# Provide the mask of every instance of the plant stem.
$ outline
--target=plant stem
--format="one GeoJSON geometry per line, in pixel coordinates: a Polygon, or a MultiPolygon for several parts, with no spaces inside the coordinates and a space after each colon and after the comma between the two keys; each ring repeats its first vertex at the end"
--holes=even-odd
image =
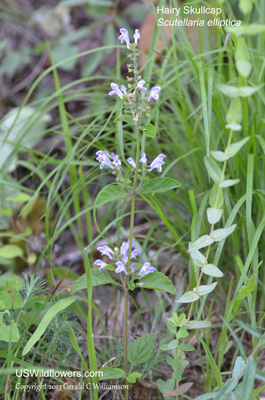
{"type": "MultiPolygon", "coordinates": [[[[140,130],[137,124],[136,126],[137,130],[137,140],[136,161],[136,165],[134,178],[133,189],[131,200],[130,221],[129,244],[128,255],[127,272],[125,286],[124,309],[124,366],[126,377],[128,376],[128,360],[127,356],[128,342],[128,306],[129,288],[128,284],[129,278],[130,265],[132,248],[133,236],[134,220],[135,206],[135,202],[137,183],[139,163],[140,145],[140,130]]],[[[125,389],[125,400],[127,400],[128,396],[128,391],[129,390],[125,389]]]]}

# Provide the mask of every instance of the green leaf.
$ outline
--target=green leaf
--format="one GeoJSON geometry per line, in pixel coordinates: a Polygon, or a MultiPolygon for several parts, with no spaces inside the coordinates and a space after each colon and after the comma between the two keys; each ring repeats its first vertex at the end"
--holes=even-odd
{"type": "Polygon", "coordinates": [[[82,67],[81,72],[81,76],[84,77],[92,75],[95,70],[102,64],[103,54],[103,53],[101,50],[90,55],[82,67]]]}
{"type": "Polygon", "coordinates": [[[215,399],[215,398],[217,394],[217,392],[210,392],[212,393],[207,393],[199,396],[194,399],[195,400],[210,400],[215,399]]]}
{"type": "Polygon", "coordinates": [[[233,34],[237,36],[246,35],[255,35],[265,31],[265,24],[260,24],[252,23],[254,24],[246,25],[248,24],[243,24],[240,26],[231,27],[227,27],[225,28],[227,32],[233,34]]]}
{"type": "Polygon", "coordinates": [[[250,13],[252,9],[252,0],[239,0],[239,7],[243,14],[244,13],[246,15],[250,13]]]}
{"type": "Polygon", "coordinates": [[[223,275],[222,271],[216,266],[212,264],[207,264],[207,265],[202,267],[202,272],[207,275],[209,276],[216,277],[222,277],[223,275]]]}
{"type": "Polygon", "coordinates": [[[32,198],[28,195],[28,194],[20,192],[17,196],[13,197],[9,196],[7,197],[7,201],[14,202],[22,203],[27,202],[32,198]]]}
{"type": "Polygon", "coordinates": [[[247,137],[236,143],[231,144],[228,149],[224,150],[229,159],[230,158],[236,155],[240,150],[248,141],[250,137],[247,137]]]}
{"type": "Polygon", "coordinates": [[[224,239],[230,235],[235,229],[237,225],[235,224],[227,228],[217,229],[219,230],[214,230],[211,235],[211,236],[215,242],[220,241],[224,239]]]}
{"type": "Polygon", "coordinates": [[[205,256],[197,250],[194,250],[189,252],[192,259],[195,265],[201,267],[205,264],[206,260],[205,256]]]}
{"type": "Polygon", "coordinates": [[[175,302],[179,303],[190,303],[198,300],[199,298],[199,296],[192,291],[189,291],[185,293],[180,299],[175,302]]]}
{"type": "Polygon", "coordinates": [[[136,382],[136,378],[141,378],[142,376],[142,374],[138,372],[132,372],[126,379],[127,381],[131,383],[135,383],[136,382]]]}
{"type": "Polygon", "coordinates": [[[0,310],[13,309],[21,308],[23,305],[22,299],[20,294],[19,291],[8,284],[6,284],[5,288],[1,288],[0,291],[0,310]]]}
{"type": "Polygon", "coordinates": [[[211,151],[211,156],[216,160],[222,162],[228,159],[227,155],[224,152],[220,151],[211,151]]]}
{"type": "Polygon", "coordinates": [[[199,295],[199,296],[203,296],[207,294],[208,294],[214,290],[217,284],[217,282],[215,282],[209,285],[202,285],[198,287],[197,292],[196,289],[195,287],[193,290],[194,291],[196,291],[195,293],[199,295]]]}
{"type": "Polygon", "coordinates": [[[141,191],[141,193],[150,193],[148,192],[154,193],[165,192],[169,190],[171,190],[175,188],[181,187],[182,185],[178,180],[170,178],[164,177],[162,178],[158,177],[149,181],[146,185],[141,191]]]}
{"type": "Polygon", "coordinates": [[[204,235],[198,239],[194,242],[190,242],[189,244],[189,248],[188,252],[198,250],[202,248],[206,247],[214,243],[213,239],[208,235],[204,235]]]}
{"type": "Polygon", "coordinates": [[[236,67],[240,75],[244,77],[244,78],[248,78],[250,74],[252,68],[252,64],[249,60],[250,58],[246,41],[244,37],[240,37],[237,42],[236,49],[235,53],[236,67]]]}
{"type": "Polygon", "coordinates": [[[127,195],[127,193],[121,186],[113,184],[114,185],[108,185],[103,188],[98,194],[95,201],[95,207],[102,205],[106,203],[119,200],[127,195]]]}
{"type": "Polygon", "coordinates": [[[234,98],[236,99],[232,99],[227,113],[226,115],[226,119],[228,124],[240,124],[242,121],[242,108],[241,99],[239,98],[234,98]]]}
{"type": "Polygon", "coordinates": [[[246,364],[244,360],[241,356],[238,356],[236,359],[232,373],[232,378],[240,379],[243,374],[244,370],[246,364]]]}
{"type": "Polygon", "coordinates": [[[184,351],[194,351],[195,349],[193,346],[185,344],[182,344],[178,346],[178,349],[184,351]]]}
{"type": "Polygon", "coordinates": [[[254,87],[247,86],[235,87],[227,85],[218,85],[217,87],[223,94],[233,98],[240,97],[248,97],[250,96],[260,89],[260,86],[254,87]]]}
{"type": "Polygon", "coordinates": [[[2,257],[10,259],[23,256],[23,252],[22,248],[16,245],[7,244],[0,248],[0,257],[2,257]]]}
{"type": "Polygon", "coordinates": [[[0,288],[10,288],[18,290],[23,290],[24,288],[24,280],[19,276],[13,273],[9,272],[6,273],[0,276],[0,288]]]}
{"type": "Polygon", "coordinates": [[[215,183],[212,188],[210,193],[209,202],[210,206],[213,208],[218,208],[218,209],[222,208],[222,206],[224,201],[223,190],[219,191],[219,194],[217,204],[216,202],[218,190],[218,185],[219,184],[215,183]]]}
{"type": "Polygon", "coordinates": [[[140,286],[142,286],[146,289],[154,289],[164,291],[174,295],[176,294],[176,290],[174,286],[170,280],[167,276],[160,272],[153,272],[146,275],[138,281],[138,286],[137,284],[138,287],[140,283],[144,283],[145,284],[140,286]]]}
{"type": "Polygon", "coordinates": [[[37,328],[31,337],[26,344],[22,353],[22,356],[25,356],[38,341],[42,335],[43,335],[47,328],[50,322],[54,317],[57,313],[62,311],[76,301],[76,297],[70,297],[63,299],[58,302],[51,307],[47,312],[39,324],[37,328]]]}
{"type": "Polygon", "coordinates": [[[239,180],[241,179],[236,179],[232,180],[226,180],[219,184],[220,189],[221,188],[225,188],[233,186],[241,181],[239,180]]]}
{"type": "Polygon", "coordinates": [[[210,156],[205,156],[204,159],[205,166],[207,170],[207,171],[213,180],[214,182],[219,183],[221,179],[222,173],[221,169],[219,167],[216,162],[209,157],[210,156]]]}
{"type": "Polygon", "coordinates": [[[211,322],[209,321],[200,321],[192,320],[194,321],[189,321],[189,322],[186,327],[191,330],[196,329],[203,329],[210,328],[211,326],[211,322]]]}
{"type": "Polygon", "coordinates": [[[168,344],[168,349],[172,350],[173,349],[177,347],[178,347],[178,341],[179,340],[175,339],[173,340],[169,343],[168,344]]]}
{"type": "Polygon", "coordinates": [[[134,290],[136,285],[135,284],[133,281],[129,281],[128,284],[129,288],[131,291],[134,290]]]}
{"type": "Polygon", "coordinates": [[[158,387],[162,394],[165,394],[174,389],[175,385],[175,381],[172,379],[170,379],[167,381],[166,382],[160,379],[158,379],[157,382],[158,387]]]}
{"type": "Polygon", "coordinates": [[[0,341],[8,342],[12,342],[14,343],[18,342],[18,341],[20,337],[19,331],[17,325],[14,320],[10,320],[12,321],[7,325],[3,322],[3,318],[4,314],[7,314],[10,319],[10,315],[9,311],[5,311],[1,313],[0,314],[0,341]]]}
{"type": "Polygon", "coordinates": [[[117,379],[123,378],[126,376],[124,371],[122,369],[118,368],[114,368],[106,366],[101,368],[100,371],[103,372],[103,377],[100,377],[100,380],[117,379]]]}
{"type": "MultiPolygon", "coordinates": [[[[104,270],[100,273],[99,269],[93,269],[92,267],[91,272],[92,282],[92,286],[98,286],[106,284],[116,284],[115,280],[110,276],[108,272],[104,270]]],[[[71,294],[72,293],[73,294],[80,290],[85,289],[87,289],[87,278],[86,274],[84,274],[76,280],[72,288],[71,294]]]]}
{"type": "Polygon", "coordinates": [[[236,301],[242,300],[243,299],[249,295],[253,290],[255,288],[256,280],[256,275],[253,275],[250,279],[248,284],[247,285],[243,285],[239,291],[238,295],[237,296],[236,301]]]}
{"type": "Polygon", "coordinates": [[[152,137],[152,138],[156,136],[156,130],[153,124],[149,124],[147,125],[143,127],[142,126],[142,130],[148,137],[152,137]]]}
{"type": "Polygon", "coordinates": [[[193,385],[195,383],[191,382],[186,382],[186,383],[179,385],[177,392],[178,393],[183,394],[187,392],[193,385]]]}
{"type": "MultiPolygon", "coordinates": [[[[220,371],[215,362],[210,350],[209,349],[207,345],[200,336],[199,334],[198,337],[200,340],[204,348],[206,355],[208,361],[211,367],[211,373],[212,375],[215,379],[219,387],[221,388],[223,384],[222,381],[222,379],[220,371]]],[[[221,399],[223,400],[226,398],[224,397],[221,399]]]]}
{"type": "Polygon", "coordinates": [[[128,358],[131,364],[135,365],[143,363],[149,359],[152,353],[154,344],[154,334],[146,334],[148,335],[144,335],[137,339],[132,343],[128,346],[128,358]]]}
{"type": "Polygon", "coordinates": [[[222,209],[212,208],[208,208],[207,211],[207,218],[209,223],[212,224],[216,224],[221,219],[223,212],[223,210],[222,209]]]}
{"type": "MultiPolygon", "coordinates": [[[[77,55],[79,51],[79,47],[76,45],[71,45],[62,43],[57,45],[52,48],[52,53],[53,59],[55,64],[60,62],[73,56],[77,55]]],[[[72,70],[75,66],[77,62],[77,58],[74,58],[62,64],[58,67],[64,70],[68,71],[72,70]]]]}
{"type": "Polygon", "coordinates": [[[131,125],[132,123],[133,125],[133,120],[132,115],[128,114],[122,114],[114,120],[114,122],[121,121],[125,122],[131,125]]]}

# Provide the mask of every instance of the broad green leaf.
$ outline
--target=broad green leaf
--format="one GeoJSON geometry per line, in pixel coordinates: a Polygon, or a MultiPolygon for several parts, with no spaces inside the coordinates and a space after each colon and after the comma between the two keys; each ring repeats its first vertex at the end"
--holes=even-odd
{"type": "Polygon", "coordinates": [[[22,353],[22,356],[26,355],[37,342],[44,333],[46,330],[50,322],[54,317],[57,313],[62,311],[66,308],[70,306],[77,299],[74,297],[69,297],[59,301],[50,308],[42,319],[37,328],[31,337],[26,344],[24,349],[22,353]]]}
{"type": "Polygon", "coordinates": [[[178,180],[170,178],[164,177],[160,178],[160,176],[149,181],[146,185],[141,191],[141,193],[154,193],[165,192],[182,186],[182,185],[178,180]]]}
{"type": "Polygon", "coordinates": [[[211,400],[215,399],[215,398],[217,394],[217,392],[210,392],[212,393],[207,393],[199,396],[194,399],[195,400],[211,400]]]}
{"type": "Polygon", "coordinates": [[[165,394],[174,389],[175,387],[175,380],[171,379],[170,379],[167,381],[166,382],[160,379],[158,379],[157,382],[158,387],[160,391],[164,394],[165,394]]]}
{"type": "MultiPolygon", "coordinates": [[[[210,350],[207,345],[199,335],[198,337],[200,340],[204,348],[206,355],[208,361],[211,367],[211,373],[212,375],[215,379],[219,387],[221,388],[223,384],[222,381],[222,377],[219,368],[218,368],[212,355],[210,350]]],[[[226,398],[224,397],[221,399],[223,400],[226,398]]]]}
{"type": "Polygon", "coordinates": [[[206,247],[210,245],[214,242],[212,238],[208,235],[204,235],[198,239],[194,242],[190,242],[189,244],[189,248],[188,252],[198,250],[202,248],[206,247]]]}
{"type": "Polygon", "coordinates": [[[246,15],[250,13],[252,9],[252,0],[239,0],[239,7],[242,12],[246,15]]]}
{"type": "Polygon", "coordinates": [[[223,209],[212,208],[208,208],[207,211],[207,218],[209,223],[214,225],[215,224],[221,219],[223,213],[223,209]]]}
{"type": "Polygon", "coordinates": [[[217,85],[218,88],[223,94],[233,98],[240,97],[248,97],[250,96],[260,89],[260,86],[255,87],[245,86],[239,87],[235,87],[228,85],[217,85]]]}
{"type": "Polygon", "coordinates": [[[178,347],[178,349],[186,352],[186,351],[190,352],[188,351],[194,351],[195,349],[193,346],[185,344],[180,344],[178,347]]]}
{"type": "Polygon", "coordinates": [[[252,64],[249,60],[250,58],[246,41],[244,37],[240,37],[237,42],[236,49],[235,53],[236,67],[240,75],[244,77],[244,78],[248,78],[250,74],[252,68],[252,64]]]}
{"type": "Polygon", "coordinates": [[[216,266],[212,264],[207,264],[207,265],[202,267],[202,272],[207,275],[209,276],[216,277],[222,277],[223,275],[222,271],[216,266]]]}
{"type": "Polygon", "coordinates": [[[242,120],[242,108],[241,99],[239,98],[234,98],[236,99],[232,99],[227,113],[226,115],[226,119],[228,124],[241,124],[242,120]]]}
{"type": "Polygon", "coordinates": [[[178,388],[177,393],[183,394],[187,392],[193,385],[195,383],[191,382],[186,382],[186,383],[179,385],[178,388]]]}
{"type": "Polygon", "coordinates": [[[174,295],[176,294],[176,290],[170,279],[167,276],[160,272],[153,272],[146,275],[137,282],[137,286],[140,286],[138,285],[142,283],[145,285],[141,285],[143,288],[148,289],[154,289],[164,291],[174,295]]]}
{"type": "Polygon", "coordinates": [[[7,314],[10,319],[10,313],[7,311],[5,311],[0,313],[0,341],[8,342],[12,342],[15,343],[19,340],[20,336],[19,331],[17,325],[14,320],[10,320],[12,321],[7,325],[3,322],[3,318],[4,314],[7,314]]]}
{"type": "Polygon", "coordinates": [[[0,248],[0,257],[2,257],[10,259],[23,256],[23,252],[22,248],[16,245],[7,244],[0,248]]]}
{"type": "Polygon", "coordinates": [[[70,339],[72,346],[81,359],[83,366],[86,372],[87,370],[88,372],[88,367],[86,362],[82,354],[82,352],[80,348],[73,329],[69,323],[67,322],[66,322],[68,329],[70,339]]]}
{"type": "Polygon", "coordinates": [[[135,383],[136,382],[136,378],[141,378],[142,376],[142,374],[138,372],[132,372],[126,379],[127,381],[131,383],[135,383]]]}
{"type": "Polygon", "coordinates": [[[27,202],[32,198],[28,195],[28,194],[20,192],[17,196],[13,197],[9,196],[7,197],[7,201],[14,202],[22,203],[27,202]]]}
{"type": "Polygon", "coordinates": [[[204,295],[208,294],[214,290],[217,284],[217,282],[215,282],[209,285],[200,285],[196,291],[196,288],[193,289],[194,292],[200,296],[204,296],[204,295]]]}
{"type": "Polygon", "coordinates": [[[232,378],[236,378],[238,379],[243,375],[244,369],[246,364],[244,360],[241,356],[238,356],[236,359],[232,373],[232,378]]]}
{"type": "Polygon", "coordinates": [[[232,180],[226,180],[219,184],[220,189],[221,188],[225,188],[233,186],[241,181],[239,180],[241,179],[236,179],[232,180]]]}
{"type": "Polygon", "coordinates": [[[223,190],[218,190],[218,185],[219,184],[215,183],[212,188],[210,194],[209,201],[209,205],[213,208],[218,208],[218,209],[222,208],[222,206],[224,202],[223,190]],[[219,193],[218,198],[217,198],[217,194],[219,193]],[[216,202],[216,198],[217,200],[217,204],[216,202]]]}
{"type": "Polygon", "coordinates": [[[169,343],[168,344],[168,349],[172,350],[173,349],[177,347],[178,347],[178,341],[179,340],[175,339],[173,340],[169,343]]]}
{"type": "Polygon", "coordinates": [[[190,303],[198,300],[199,298],[199,296],[192,291],[190,291],[186,292],[183,296],[182,295],[180,299],[175,302],[179,303],[190,303]]]}
{"type": "Polygon", "coordinates": [[[243,285],[239,291],[238,295],[236,299],[236,301],[241,300],[248,296],[253,290],[255,288],[256,280],[256,275],[253,275],[250,279],[249,283],[247,285],[243,285]]]}
{"type": "Polygon", "coordinates": [[[187,337],[189,334],[186,329],[186,326],[184,325],[178,330],[177,335],[177,339],[179,339],[187,337]]]}
{"type": "Polygon", "coordinates": [[[205,166],[207,170],[207,171],[213,180],[214,182],[219,183],[221,179],[222,173],[222,171],[215,161],[208,156],[205,156],[204,159],[205,166]]]}
{"type": "Polygon", "coordinates": [[[24,288],[24,280],[19,276],[13,273],[9,272],[6,273],[0,276],[0,288],[10,288],[19,290],[23,290],[24,288]]]}
{"type": "Polygon", "coordinates": [[[236,224],[233,225],[227,228],[217,229],[219,230],[214,230],[211,235],[214,241],[220,241],[224,239],[230,235],[235,229],[236,228],[236,224]]]}
{"type": "Polygon", "coordinates": [[[147,125],[143,127],[142,126],[142,130],[148,137],[152,137],[152,138],[156,136],[156,130],[153,124],[149,124],[147,125]]]}
{"type": "Polygon", "coordinates": [[[7,284],[5,287],[0,289],[0,310],[4,310],[21,308],[23,305],[22,299],[20,294],[18,290],[7,284]]]}
{"type": "Polygon", "coordinates": [[[132,115],[128,114],[121,114],[120,116],[116,118],[114,122],[121,121],[125,122],[131,125],[131,124],[135,123],[133,121],[132,115]]]}
{"type": "Polygon", "coordinates": [[[228,159],[227,155],[224,152],[220,151],[211,151],[211,156],[216,160],[222,162],[228,159]]]}
{"type": "Polygon", "coordinates": [[[128,358],[131,364],[135,365],[143,363],[149,359],[152,353],[154,344],[154,334],[146,334],[148,335],[144,335],[137,339],[132,343],[128,346],[128,358]]]}
{"type": "Polygon", "coordinates": [[[116,379],[124,378],[125,377],[125,373],[122,369],[118,368],[114,368],[106,366],[101,368],[100,371],[103,372],[103,377],[98,378],[101,380],[116,379]]]}
{"type": "MultiPolygon", "coordinates": [[[[52,56],[55,64],[60,62],[73,56],[77,55],[79,51],[79,47],[76,45],[71,45],[63,43],[57,45],[52,48],[52,56]]],[[[66,71],[68,71],[72,70],[75,66],[77,62],[77,58],[74,58],[70,60],[62,64],[58,67],[66,71]]]]}
{"type": "Polygon", "coordinates": [[[254,23],[249,25],[245,24],[240,25],[242,26],[237,26],[233,27],[233,26],[225,28],[227,32],[227,33],[231,33],[237,36],[246,35],[256,35],[260,33],[265,31],[265,24],[258,24],[254,23]]]}
{"type": "Polygon", "coordinates": [[[201,267],[205,264],[206,260],[205,256],[197,250],[193,250],[195,251],[190,251],[190,255],[195,265],[201,267]]]}
{"type": "Polygon", "coordinates": [[[102,205],[106,203],[119,200],[127,195],[127,192],[120,186],[113,184],[115,185],[109,185],[103,188],[98,194],[95,201],[95,207],[102,205]]]}
{"type": "Polygon", "coordinates": [[[194,329],[206,329],[211,327],[211,322],[209,321],[198,321],[194,320],[192,321],[188,321],[190,322],[186,325],[187,329],[193,330],[194,329]]]}
{"type": "MultiPolygon", "coordinates": [[[[91,268],[92,287],[93,286],[98,286],[106,284],[116,284],[115,280],[110,276],[108,272],[104,270],[101,273],[97,267],[97,269],[91,268]]],[[[80,290],[85,289],[87,289],[87,278],[86,274],[84,274],[76,280],[72,288],[71,294],[72,293],[73,294],[80,290]]]]}
{"type": "Polygon", "coordinates": [[[225,152],[229,159],[230,158],[236,155],[244,145],[248,142],[249,138],[250,137],[247,137],[236,143],[231,144],[225,151],[225,152]]]}

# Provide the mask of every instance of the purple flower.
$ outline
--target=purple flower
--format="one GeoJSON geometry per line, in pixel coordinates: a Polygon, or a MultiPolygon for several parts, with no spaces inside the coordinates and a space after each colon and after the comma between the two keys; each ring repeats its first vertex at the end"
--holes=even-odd
{"type": "Polygon", "coordinates": [[[159,154],[153,161],[150,166],[149,171],[151,171],[155,168],[157,168],[158,172],[162,173],[162,165],[166,163],[163,160],[163,158],[167,157],[163,154],[159,154]]]}
{"type": "Polygon", "coordinates": [[[224,47],[226,47],[227,46],[229,39],[231,35],[231,33],[229,33],[225,36],[224,47]]]}
{"type": "Polygon", "coordinates": [[[116,261],[117,268],[115,270],[116,273],[124,272],[127,276],[127,273],[128,275],[127,270],[124,263],[122,261],[118,261],[117,263],[116,261]]]}
{"type": "Polygon", "coordinates": [[[145,285],[144,282],[140,282],[142,283],[139,283],[139,285],[144,286],[145,285]]]}
{"type": "Polygon", "coordinates": [[[152,88],[149,95],[148,100],[149,102],[152,98],[153,99],[157,101],[159,98],[160,86],[156,86],[152,88]]]}
{"type": "Polygon", "coordinates": [[[145,83],[145,81],[144,80],[140,80],[137,85],[138,88],[142,89],[145,83]]]}
{"type": "Polygon", "coordinates": [[[127,94],[127,90],[125,86],[123,84],[122,86],[121,84],[120,89],[125,95],[127,94]]]}
{"type": "Polygon", "coordinates": [[[110,158],[110,156],[107,150],[104,151],[100,150],[96,152],[96,155],[99,156],[95,159],[101,163],[100,168],[101,170],[106,165],[112,169],[113,169],[113,164],[112,166],[109,156],[110,158]]]}
{"type": "Polygon", "coordinates": [[[133,272],[136,268],[135,264],[131,264],[130,267],[130,268],[133,272]]]}
{"type": "Polygon", "coordinates": [[[134,249],[131,253],[131,259],[138,257],[136,256],[138,255],[142,252],[141,251],[137,249],[134,249]]]}
{"type": "Polygon", "coordinates": [[[113,250],[109,247],[106,245],[102,246],[101,246],[96,249],[100,252],[101,252],[102,255],[107,255],[111,260],[112,258],[113,250]]]}
{"type": "Polygon", "coordinates": [[[132,165],[133,168],[136,168],[136,164],[134,160],[133,161],[133,157],[132,159],[131,157],[127,159],[127,162],[132,165]]]}
{"type": "MultiPolygon", "coordinates": [[[[111,96],[116,94],[117,95],[122,99],[123,99],[123,95],[121,91],[116,83],[111,83],[110,85],[112,89],[112,91],[111,91],[107,94],[111,95],[111,96]]],[[[124,86],[123,84],[122,86],[124,86]]]]}
{"type": "Polygon", "coordinates": [[[148,89],[144,87],[141,89],[142,97],[143,99],[145,96],[145,94],[147,90],[148,89]]]}
{"type": "Polygon", "coordinates": [[[119,160],[119,156],[114,153],[113,154],[112,152],[111,157],[113,160],[113,164],[117,170],[118,169],[119,169],[121,165],[121,161],[119,160]]]}
{"type": "Polygon", "coordinates": [[[121,42],[122,45],[125,42],[127,46],[127,48],[129,48],[130,42],[128,31],[124,28],[121,28],[120,31],[121,34],[118,38],[118,40],[122,41],[121,42]]]}
{"type": "Polygon", "coordinates": [[[123,242],[120,248],[120,255],[122,256],[126,255],[127,251],[128,253],[129,245],[129,241],[127,242],[123,242]]]}
{"type": "Polygon", "coordinates": [[[149,262],[145,262],[141,268],[139,272],[139,275],[142,277],[149,273],[157,271],[156,270],[156,268],[152,267],[150,263],[149,262]]]}
{"type": "Polygon", "coordinates": [[[141,163],[146,164],[147,162],[147,160],[146,153],[143,153],[139,161],[141,163]]]}
{"type": "Polygon", "coordinates": [[[104,262],[103,261],[98,259],[98,261],[97,259],[94,263],[94,265],[97,265],[101,267],[99,269],[101,273],[104,269],[104,267],[108,264],[104,262]]]}
{"type": "Polygon", "coordinates": [[[140,29],[135,29],[135,35],[134,33],[133,37],[135,41],[135,44],[137,44],[137,41],[142,38],[141,37],[139,30],[140,29]]]}

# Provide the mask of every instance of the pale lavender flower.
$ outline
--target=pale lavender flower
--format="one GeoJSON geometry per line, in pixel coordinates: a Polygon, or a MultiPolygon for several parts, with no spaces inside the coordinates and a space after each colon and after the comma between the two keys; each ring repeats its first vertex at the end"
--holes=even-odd
{"type": "Polygon", "coordinates": [[[231,35],[231,33],[229,33],[225,36],[224,47],[226,47],[227,46],[229,39],[231,35]]]}
{"type": "Polygon", "coordinates": [[[139,29],[135,29],[135,35],[134,33],[133,37],[135,41],[135,44],[137,44],[138,40],[141,39],[141,35],[140,34],[139,29]]]}
{"type": "Polygon", "coordinates": [[[147,90],[148,89],[144,87],[141,89],[142,97],[143,99],[145,96],[145,94],[147,90]]]}
{"type": "Polygon", "coordinates": [[[134,160],[132,159],[134,158],[129,157],[127,160],[128,163],[132,165],[133,168],[136,168],[136,164],[134,160]]]}
{"type": "Polygon", "coordinates": [[[137,85],[138,88],[142,89],[145,83],[145,81],[144,80],[140,80],[137,85]]]}
{"type": "Polygon", "coordinates": [[[144,286],[145,285],[144,282],[140,282],[139,285],[144,286]]]}
{"type": "Polygon", "coordinates": [[[125,242],[123,242],[120,248],[120,255],[122,256],[126,255],[127,251],[128,253],[129,245],[129,241],[125,242]]]}
{"type": "Polygon", "coordinates": [[[111,96],[116,94],[117,95],[122,99],[123,99],[123,95],[121,91],[116,83],[112,83],[110,84],[112,91],[111,91],[107,94],[111,95],[111,96]]]}
{"type": "Polygon", "coordinates": [[[147,160],[146,153],[144,152],[141,157],[139,161],[141,163],[146,164],[147,162],[147,160]]]}
{"type": "Polygon", "coordinates": [[[139,272],[139,275],[142,277],[148,274],[149,273],[157,271],[155,270],[157,269],[153,267],[152,268],[151,263],[147,262],[145,262],[141,268],[139,272]]]}
{"type": "Polygon", "coordinates": [[[135,264],[131,264],[130,267],[130,268],[133,272],[136,268],[135,264]]]}
{"type": "Polygon", "coordinates": [[[157,168],[158,172],[162,173],[162,165],[166,163],[163,160],[163,158],[167,157],[163,154],[159,154],[153,161],[150,166],[149,171],[151,171],[155,168],[157,168]]]}
{"type": "Polygon", "coordinates": [[[121,84],[120,89],[126,96],[127,94],[127,90],[125,86],[123,84],[122,86],[121,84]]]}
{"type": "Polygon", "coordinates": [[[121,42],[122,45],[125,42],[127,46],[127,48],[129,48],[130,42],[128,31],[124,28],[121,28],[120,31],[121,34],[118,38],[118,40],[122,41],[121,42]]]}
{"type": "Polygon", "coordinates": [[[110,160],[110,156],[107,150],[104,151],[100,150],[96,152],[96,155],[99,156],[95,159],[101,163],[100,168],[102,170],[105,165],[113,169],[113,166],[110,160]]]}
{"type": "Polygon", "coordinates": [[[131,253],[131,259],[135,258],[142,252],[140,250],[136,249],[134,249],[131,253]]]}
{"type": "Polygon", "coordinates": [[[148,99],[149,102],[152,98],[153,99],[157,101],[159,98],[160,86],[156,86],[152,88],[151,87],[150,93],[148,99]]]}
{"type": "Polygon", "coordinates": [[[119,169],[121,165],[121,161],[119,160],[119,156],[114,153],[113,154],[112,152],[111,157],[113,160],[113,164],[117,170],[118,169],[119,169]]]}
{"type": "Polygon", "coordinates": [[[111,260],[112,258],[113,250],[109,247],[106,245],[102,246],[101,246],[96,249],[100,252],[101,252],[102,255],[107,255],[111,260]]]}
{"type": "Polygon", "coordinates": [[[99,269],[101,273],[104,269],[104,267],[108,264],[104,262],[103,261],[98,259],[98,261],[97,259],[94,263],[94,265],[97,265],[101,267],[99,269]]]}
{"type": "Polygon", "coordinates": [[[118,261],[117,263],[116,261],[117,268],[115,270],[116,273],[124,272],[127,276],[127,273],[128,275],[127,270],[124,263],[122,261],[118,261]]]}

